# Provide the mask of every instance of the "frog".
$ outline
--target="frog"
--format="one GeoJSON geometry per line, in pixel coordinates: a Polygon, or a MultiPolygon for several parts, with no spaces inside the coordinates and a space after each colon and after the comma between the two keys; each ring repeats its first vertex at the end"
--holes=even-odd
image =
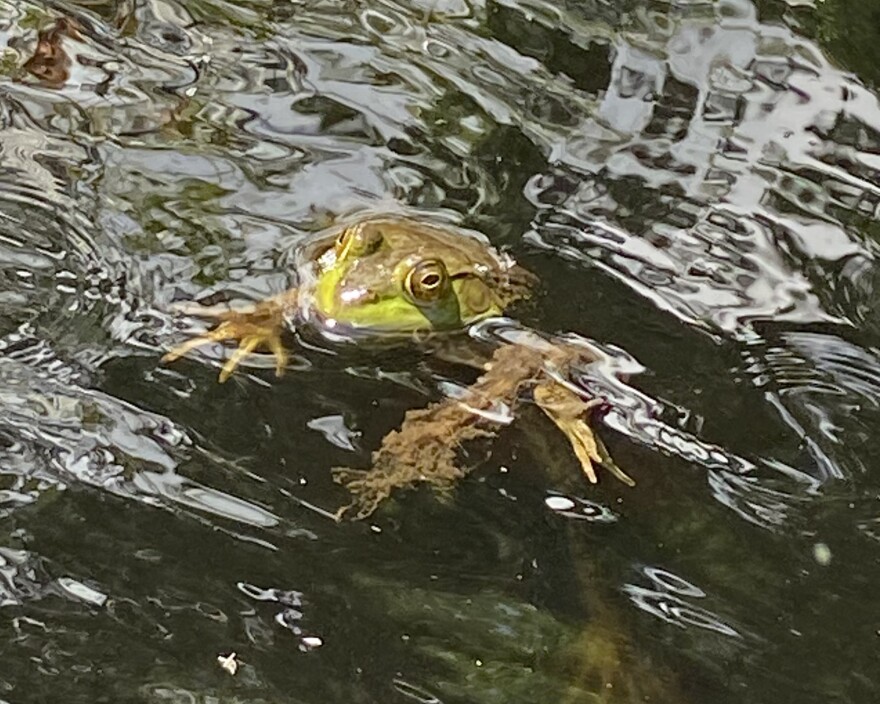
{"type": "MultiPolygon", "coordinates": [[[[276,376],[282,376],[290,358],[283,338],[288,328],[313,332],[333,342],[434,344],[448,352],[478,323],[501,316],[533,294],[538,278],[515,261],[512,256],[493,247],[485,235],[456,226],[405,215],[368,214],[320,232],[295,251],[294,264],[295,287],[241,310],[187,310],[216,321],[215,327],[172,348],[161,360],[170,364],[204,344],[238,342],[238,346],[222,366],[218,381],[227,382],[244,359],[262,347],[274,356],[276,376]]],[[[504,343],[480,363],[468,360],[484,372],[462,398],[447,398],[406,414],[401,427],[388,433],[374,454],[370,471],[336,468],[333,475],[359,498],[351,505],[359,519],[371,514],[394,489],[428,481],[443,490],[468,471],[457,466],[456,452],[464,442],[491,435],[508,421],[492,411],[500,405],[515,411],[528,395],[568,440],[587,480],[597,483],[596,465],[603,466],[628,486],[635,482],[617,467],[589,423],[592,411],[602,402],[585,398],[564,378],[570,366],[590,355],[580,346],[535,337],[530,344],[504,343]]]]}

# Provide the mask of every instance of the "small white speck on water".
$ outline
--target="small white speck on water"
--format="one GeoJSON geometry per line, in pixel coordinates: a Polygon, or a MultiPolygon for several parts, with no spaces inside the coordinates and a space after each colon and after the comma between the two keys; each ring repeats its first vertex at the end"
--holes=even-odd
{"type": "Polygon", "coordinates": [[[217,660],[223,670],[233,676],[236,674],[239,664],[236,660],[236,653],[232,652],[228,656],[220,655],[217,656],[217,660]]]}
{"type": "Polygon", "coordinates": [[[832,553],[828,545],[822,542],[819,542],[813,545],[813,556],[816,562],[821,566],[828,566],[832,559],[832,553]]]}

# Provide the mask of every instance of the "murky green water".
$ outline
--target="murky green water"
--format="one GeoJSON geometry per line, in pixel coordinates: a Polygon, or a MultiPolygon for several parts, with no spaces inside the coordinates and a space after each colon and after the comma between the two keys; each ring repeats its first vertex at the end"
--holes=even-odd
{"type": "Polygon", "coordinates": [[[875,1],[588,2],[537,0],[307,0],[250,2],[138,0],[29,3],[0,0],[0,616],[0,702],[126,702],[873,702],[880,701],[880,458],[870,440],[880,425],[880,320],[876,314],[880,201],[880,5],[875,1]],[[334,465],[360,466],[405,413],[473,377],[403,351],[382,357],[301,349],[284,379],[252,366],[223,386],[215,383],[221,348],[168,368],[158,359],[194,322],[171,312],[176,300],[254,301],[288,287],[291,256],[300,242],[343,215],[402,206],[480,230],[541,277],[541,293],[517,315],[520,324],[546,333],[583,335],[610,349],[620,370],[644,370],[623,384],[585,369],[579,384],[610,401],[602,432],[614,456],[639,482],[630,490],[606,476],[597,488],[585,484],[564,440],[529,414],[464,458],[475,471],[442,501],[428,491],[402,493],[367,522],[336,524],[326,516],[347,499],[329,476],[334,465]],[[232,677],[216,661],[232,651],[241,663],[232,677]]]}

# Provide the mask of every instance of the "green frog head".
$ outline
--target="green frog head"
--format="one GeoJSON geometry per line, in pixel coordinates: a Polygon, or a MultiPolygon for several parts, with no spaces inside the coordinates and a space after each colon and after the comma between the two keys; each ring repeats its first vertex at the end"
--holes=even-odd
{"type": "Polygon", "coordinates": [[[420,332],[460,330],[479,320],[502,314],[511,303],[527,295],[531,276],[477,235],[414,220],[388,217],[363,220],[340,230],[330,247],[327,242],[304,250],[305,272],[299,291],[299,306],[307,319],[329,329],[338,328],[357,334],[404,334],[420,332]]]}

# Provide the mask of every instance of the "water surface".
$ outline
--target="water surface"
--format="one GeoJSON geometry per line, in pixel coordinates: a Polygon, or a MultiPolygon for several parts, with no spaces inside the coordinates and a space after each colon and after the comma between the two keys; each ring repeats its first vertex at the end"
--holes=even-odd
{"type": "MultiPolygon", "coordinates": [[[[0,701],[361,702],[866,702],[880,701],[876,585],[880,576],[880,457],[870,441],[880,421],[880,322],[876,313],[880,200],[880,5],[873,1],[588,2],[531,0],[95,1],[36,3],[0,0],[0,622],[0,701]],[[541,277],[540,292],[516,317],[525,328],[588,338],[608,349],[627,384],[585,368],[575,381],[610,402],[601,431],[616,459],[639,483],[631,490],[605,476],[597,488],[585,484],[563,440],[530,414],[466,456],[473,473],[443,500],[426,491],[402,493],[367,522],[338,524],[327,518],[347,497],[329,476],[334,465],[367,466],[370,452],[404,415],[473,376],[404,352],[379,356],[300,349],[282,380],[259,364],[218,386],[219,347],[167,368],[158,358],[195,325],[172,311],[179,300],[250,302],[289,287],[292,254],[311,234],[352,213],[400,208],[480,230],[541,277]],[[215,658],[234,651],[242,664],[233,677],[215,658]]],[[[497,340],[512,332],[497,322],[474,333],[497,340]]]]}

